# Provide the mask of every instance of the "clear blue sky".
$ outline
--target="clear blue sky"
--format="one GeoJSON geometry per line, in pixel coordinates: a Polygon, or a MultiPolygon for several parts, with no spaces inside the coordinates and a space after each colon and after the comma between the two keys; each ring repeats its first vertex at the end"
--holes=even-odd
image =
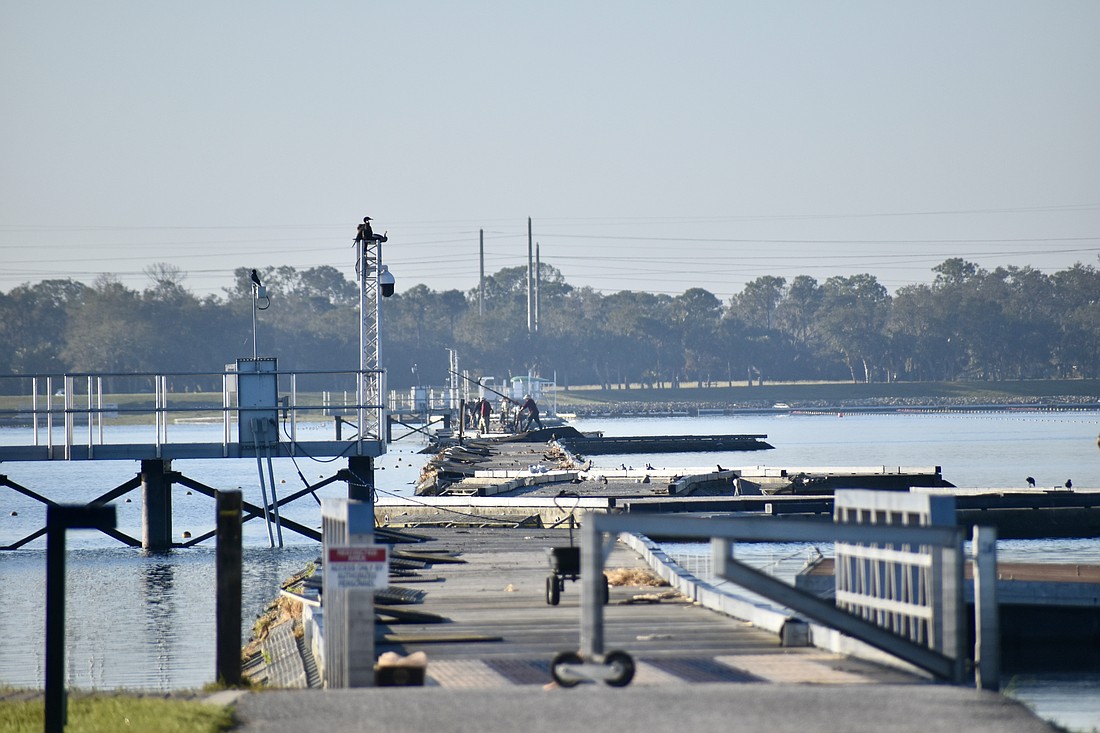
{"type": "Polygon", "coordinates": [[[674,293],[701,286],[725,299],[758,276],[875,274],[889,289],[932,279],[930,268],[949,257],[964,257],[984,267],[1032,265],[1049,273],[1081,262],[1097,266],[1100,249],[1100,2],[818,2],[270,2],[72,2],[3,0],[0,11],[0,291],[46,278],[70,276],[88,283],[108,271],[136,289],[150,284],[142,270],[154,263],[172,263],[190,274],[185,284],[197,293],[220,292],[236,267],[333,265],[353,276],[351,238],[363,214],[392,237],[384,253],[401,287],[474,288],[478,277],[478,230],[485,229],[486,270],[526,265],[528,215],[544,261],[559,268],[573,285],[674,293]]]}

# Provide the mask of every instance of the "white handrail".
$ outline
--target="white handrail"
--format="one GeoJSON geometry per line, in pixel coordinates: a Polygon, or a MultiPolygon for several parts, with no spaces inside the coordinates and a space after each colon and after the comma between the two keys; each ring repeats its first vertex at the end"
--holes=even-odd
{"type": "MultiPolygon", "coordinates": [[[[236,404],[232,379],[237,376],[234,371],[219,372],[45,374],[26,376],[0,375],[0,394],[19,396],[21,389],[29,404],[0,410],[0,420],[25,424],[28,429],[25,443],[16,442],[3,448],[9,453],[25,448],[46,448],[35,458],[94,458],[112,436],[112,417],[151,416],[153,432],[146,444],[161,458],[164,446],[181,441],[178,436],[170,436],[169,422],[203,417],[219,410],[208,402],[199,404],[182,395],[197,383],[221,384],[222,456],[229,457],[237,441],[232,425],[242,408],[236,404]],[[61,440],[55,434],[54,415],[61,411],[61,440]],[[108,393],[111,384],[124,383],[115,400],[108,393]],[[76,433],[75,428],[83,420],[87,420],[87,430],[76,433]],[[60,410],[53,404],[56,398],[61,404],[60,410]],[[178,396],[170,403],[169,392],[178,396]],[[59,447],[62,455],[54,454],[59,447]]],[[[353,391],[359,398],[354,405],[346,406],[359,417],[357,440],[360,444],[349,448],[352,454],[363,455],[362,441],[383,441],[384,432],[384,372],[380,370],[301,370],[274,373],[276,377],[289,375],[289,389],[272,408],[281,410],[290,423],[289,442],[298,443],[298,423],[302,420],[324,419],[326,408],[331,406],[328,400],[302,396],[300,377],[346,386],[343,392],[353,391]]]]}

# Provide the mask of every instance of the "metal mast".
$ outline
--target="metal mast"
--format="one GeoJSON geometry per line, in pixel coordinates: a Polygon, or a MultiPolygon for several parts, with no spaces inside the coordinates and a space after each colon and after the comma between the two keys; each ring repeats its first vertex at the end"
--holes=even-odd
{"type": "Polygon", "coordinates": [[[366,406],[379,406],[383,404],[384,380],[380,371],[380,342],[381,320],[379,277],[379,267],[382,261],[382,242],[375,239],[364,239],[357,243],[359,259],[360,293],[360,373],[358,383],[358,420],[360,440],[380,438],[384,416],[371,410],[371,417],[379,416],[372,426],[367,423],[368,414],[366,406]]]}

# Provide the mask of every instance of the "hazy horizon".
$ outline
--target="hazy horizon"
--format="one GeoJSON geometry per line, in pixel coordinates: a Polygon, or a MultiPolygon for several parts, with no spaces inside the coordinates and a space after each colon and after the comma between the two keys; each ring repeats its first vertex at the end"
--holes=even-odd
{"type": "Polygon", "coordinates": [[[391,237],[384,255],[402,290],[421,282],[435,290],[470,290],[477,285],[479,230],[485,230],[485,272],[527,264],[527,217],[543,261],[558,268],[574,287],[676,293],[701,286],[724,300],[761,275],[817,277],[870,273],[889,289],[933,279],[932,267],[953,256],[989,269],[1009,265],[1055,272],[1079,262],[1096,266],[1100,252],[1100,4],[1089,2],[784,3],[702,2],[681,6],[628,2],[529,4],[426,2],[415,6],[336,2],[317,7],[287,2],[155,4],[58,2],[4,4],[0,14],[0,289],[66,276],[89,284],[106,271],[139,290],[149,284],[144,268],[169,263],[190,274],[184,284],[196,294],[221,293],[238,267],[331,265],[353,278],[352,236],[364,214],[391,237]]]}

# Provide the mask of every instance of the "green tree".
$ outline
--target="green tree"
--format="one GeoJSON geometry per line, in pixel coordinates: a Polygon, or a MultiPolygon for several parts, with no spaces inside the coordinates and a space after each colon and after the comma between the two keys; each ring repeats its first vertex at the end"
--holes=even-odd
{"type": "Polygon", "coordinates": [[[1081,376],[1092,379],[1100,376],[1100,272],[1096,268],[1078,263],[1068,270],[1054,273],[1052,277],[1054,296],[1062,307],[1056,346],[1052,359],[1056,376],[1063,377],[1081,376]]]}
{"type": "Polygon", "coordinates": [[[70,312],[80,307],[88,288],[81,283],[68,279],[52,279],[18,286],[0,300],[0,369],[11,374],[57,374],[70,370],[67,360],[62,356],[70,312]]]}
{"type": "Polygon", "coordinates": [[[722,314],[722,302],[714,295],[703,288],[691,288],[673,299],[672,312],[675,328],[680,337],[679,351],[682,356],[681,372],[685,379],[708,383],[717,378],[721,371],[721,358],[716,348],[718,339],[717,330],[722,314]]]}
{"type": "Polygon", "coordinates": [[[117,278],[106,275],[97,278],[79,305],[71,310],[62,355],[70,369],[81,372],[101,372],[124,373],[154,371],[158,366],[151,357],[149,345],[157,335],[158,326],[148,318],[139,293],[126,287],[117,278]]]}
{"type": "Polygon", "coordinates": [[[785,295],[786,279],[781,277],[761,276],[745,284],[741,292],[731,298],[731,307],[736,308],[742,320],[748,325],[768,331],[773,328],[777,310],[785,295]]]}
{"type": "Polygon", "coordinates": [[[832,346],[842,355],[853,382],[858,382],[855,365],[862,365],[862,380],[869,383],[873,381],[876,363],[882,360],[885,352],[884,328],[889,311],[890,297],[887,290],[870,273],[846,277],[837,276],[828,279],[823,286],[822,316],[820,320],[822,329],[832,346]]]}

